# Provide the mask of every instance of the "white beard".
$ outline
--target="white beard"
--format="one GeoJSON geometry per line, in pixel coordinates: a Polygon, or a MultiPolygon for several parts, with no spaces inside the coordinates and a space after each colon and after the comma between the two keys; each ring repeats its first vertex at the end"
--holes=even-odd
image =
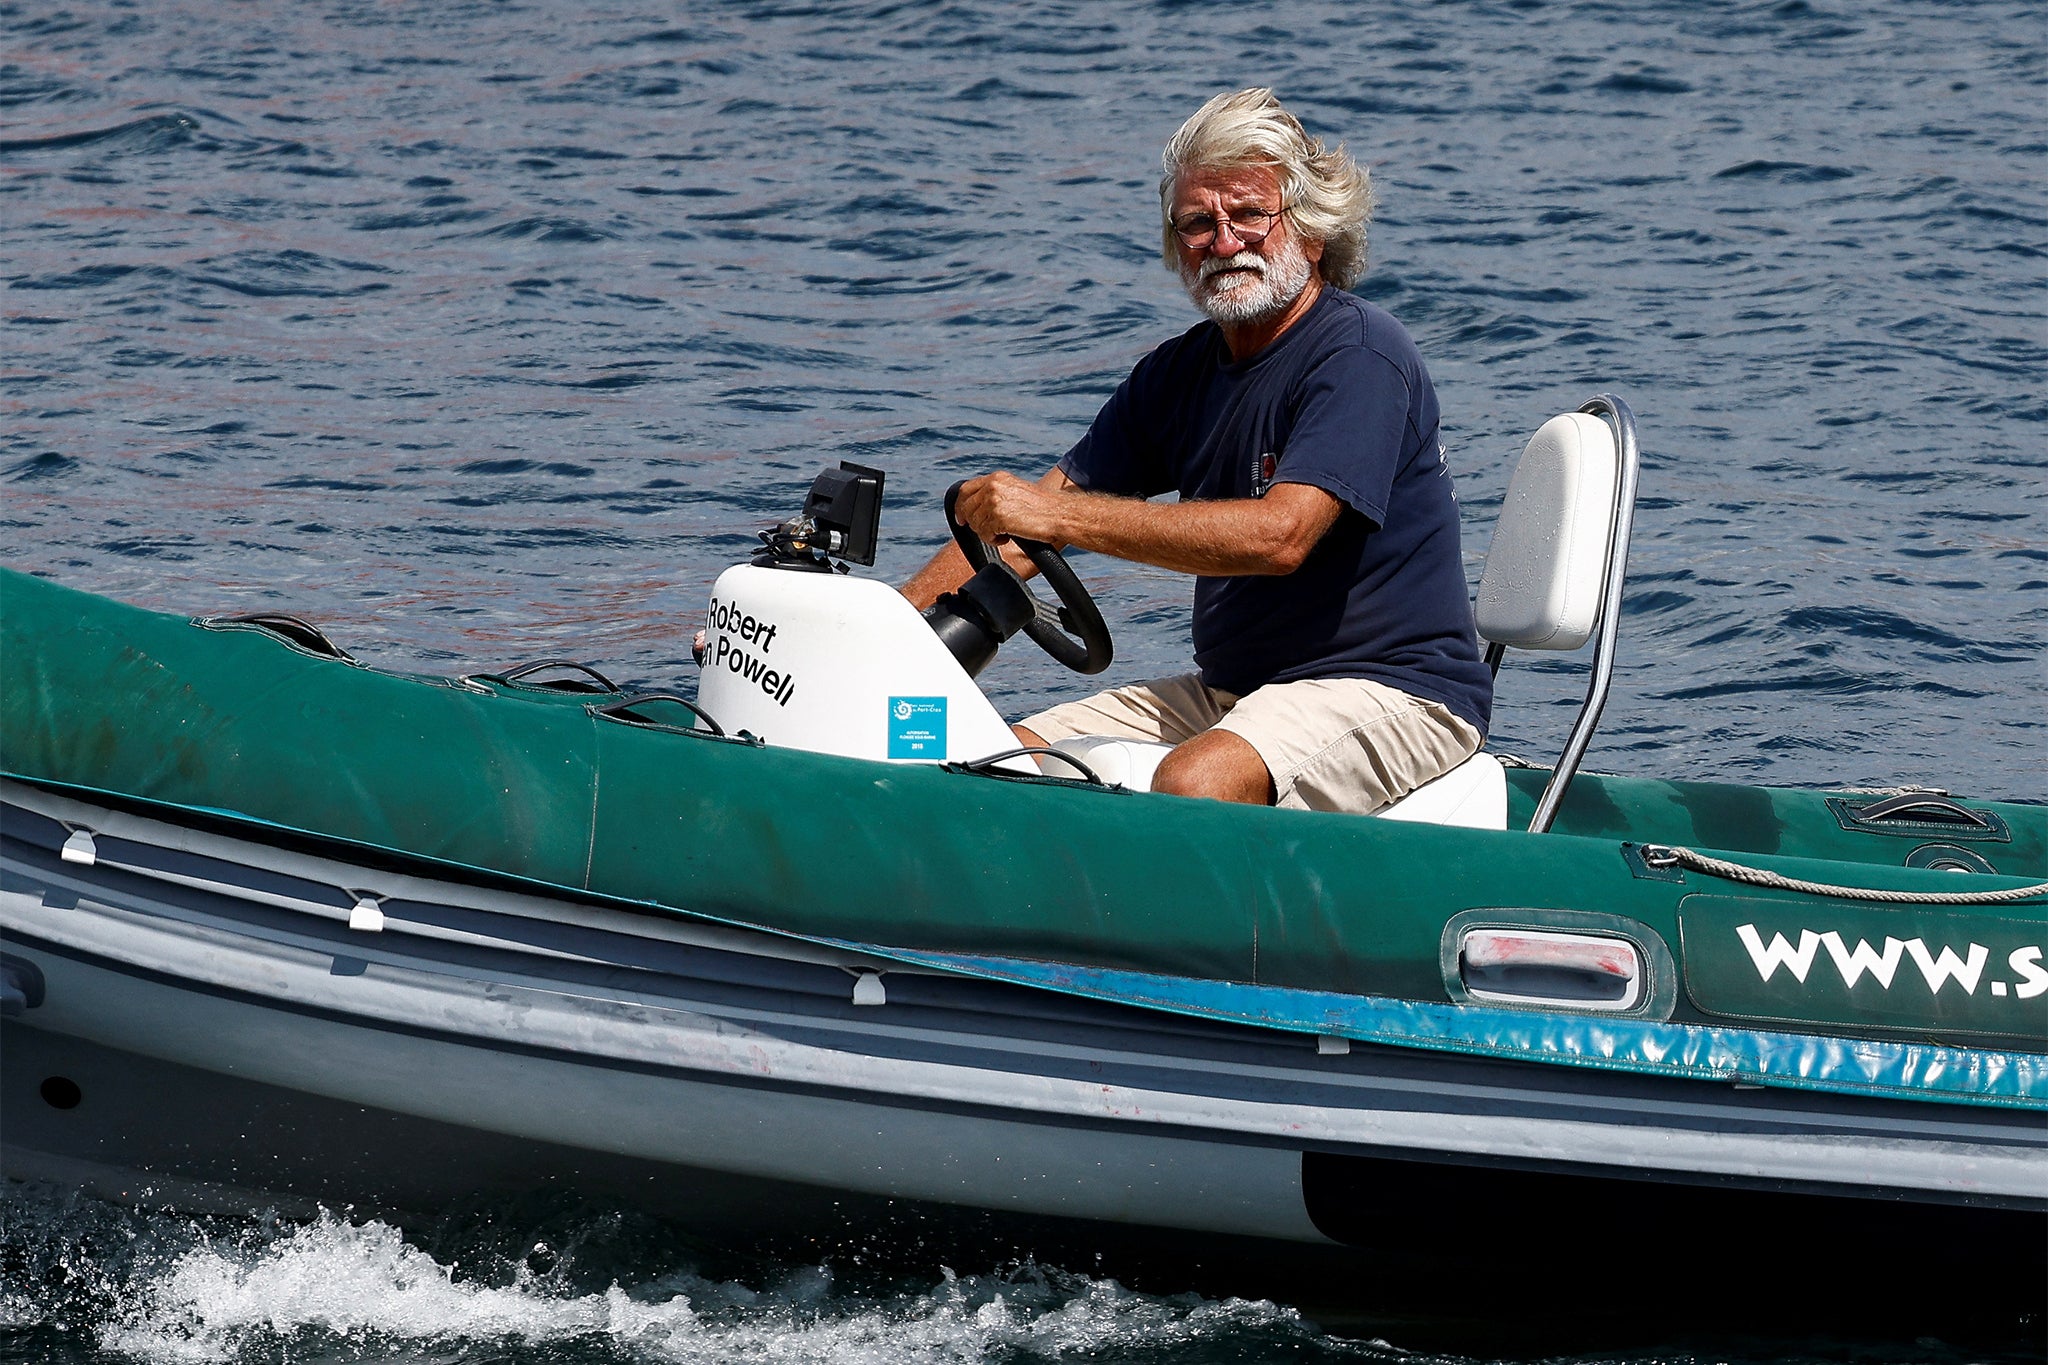
{"type": "Polygon", "coordinates": [[[1180,273],[1190,297],[1199,309],[1220,326],[1230,327],[1260,324],[1280,315],[1298,299],[1310,279],[1312,267],[1299,240],[1290,233],[1278,253],[1269,259],[1247,250],[1228,258],[1205,257],[1197,268],[1182,267],[1180,273]]]}

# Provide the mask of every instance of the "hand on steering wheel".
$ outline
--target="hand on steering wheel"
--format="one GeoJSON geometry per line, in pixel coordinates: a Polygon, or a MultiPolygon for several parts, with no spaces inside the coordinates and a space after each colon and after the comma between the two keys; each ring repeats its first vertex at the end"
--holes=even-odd
{"type": "MultiPolygon", "coordinates": [[[[1023,627],[1025,632],[1057,662],[1085,675],[1101,673],[1113,661],[1113,649],[1108,629],[1089,593],[1058,550],[1046,542],[1011,537],[1052,588],[1061,604],[1055,609],[1033,595],[1034,618],[1023,627]]],[[[998,558],[992,547],[957,519],[955,506],[964,481],[949,488],[944,499],[946,523],[971,568],[977,571],[998,558]]]]}

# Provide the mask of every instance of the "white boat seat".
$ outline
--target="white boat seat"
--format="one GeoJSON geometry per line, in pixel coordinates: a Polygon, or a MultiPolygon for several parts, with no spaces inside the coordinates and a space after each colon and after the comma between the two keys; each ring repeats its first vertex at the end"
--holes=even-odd
{"type": "Polygon", "coordinates": [[[1488,551],[1475,603],[1475,624],[1487,644],[1485,658],[1497,675],[1507,647],[1572,652],[1597,636],[1586,697],[1528,826],[1532,833],[1549,829],[1598,724],[1611,683],[1639,463],[1633,415],[1620,399],[1603,393],[1578,410],[1551,418],[1533,436],[1513,472],[1488,551]]]}
{"type": "MultiPolygon", "coordinates": [[[[1138,791],[1149,791],[1157,768],[1172,746],[1162,743],[1133,740],[1101,735],[1083,735],[1054,741],[1051,747],[1084,762],[1104,782],[1138,791]]],[[[1070,775],[1054,766],[1053,775],[1070,775]]]]}
{"type": "MultiPolygon", "coordinates": [[[[1507,785],[1503,766],[1491,755],[1481,751],[1443,775],[1371,814],[1390,819],[1488,829],[1507,828],[1507,785]]],[[[1096,735],[1071,737],[1053,742],[1052,747],[1083,762],[1106,783],[1149,792],[1157,767],[1172,747],[1167,744],[1096,735]]]]}
{"type": "Polygon", "coordinates": [[[1506,830],[1508,814],[1508,790],[1504,766],[1492,755],[1480,750],[1448,772],[1370,814],[1382,818],[1481,829],[1506,830]]]}

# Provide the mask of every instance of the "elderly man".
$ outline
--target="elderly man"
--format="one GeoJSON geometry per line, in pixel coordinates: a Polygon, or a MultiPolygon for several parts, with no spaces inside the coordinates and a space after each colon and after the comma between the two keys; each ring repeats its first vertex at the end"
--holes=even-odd
{"type": "MultiPolygon", "coordinates": [[[[1310,809],[1372,811],[1450,769],[1482,744],[1491,706],[1491,676],[1478,651],[1460,552],[1458,510],[1439,443],[1437,398],[1414,343],[1391,315],[1345,291],[1364,273],[1369,177],[1341,148],[1327,152],[1266,89],[1251,89],[1210,99],[1166,145],[1161,190],[1164,256],[1208,320],[1145,356],[1058,465],[1034,483],[1003,472],[970,481],[957,502],[957,516],[985,539],[1033,538],[1197,575],[1193,623],[1196,674],[1140,682],[1036,714],[1014,728],[1026,744],[1098,733],[1173,744],[1153,779],[1155,791],[1310,809]],[[1179,502],[1145,501],[1173,489],[1179,502]]],[[[949,546],[902,590],[921,609],[967,577],[965,558],[949,546]]]]}

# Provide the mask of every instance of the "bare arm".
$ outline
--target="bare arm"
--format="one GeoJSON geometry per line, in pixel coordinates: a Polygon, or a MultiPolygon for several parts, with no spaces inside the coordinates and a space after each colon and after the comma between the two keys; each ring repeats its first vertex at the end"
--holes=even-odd
{"type": "MultiPolygon", "coordinates": [[[[972,572],[958,546],[950,541],[900,589],[919,611],[930,607],[940,595],[955,590],[971,576],[972,572]]],[[[1015,546],[1004,545],[1000,547],[1005,562],[1027,580],[1037,571],[1015,546]]],[[[1076,489],[1074,484],[1061,470],[1054,468],[1041,478],[1035,486],[1057,492],[1076,489]]],[[[1054,541],[1059,548],[1064,548],[1064,542],[1054,541]]],[[[1008,474],[990,477],[1015,478],[1008,474]]]]}
{"type": "Polygon", "coordinates": [[[1296,570],[1340,515],[1344,505],[1324,490],[1303,484],[1277,483],[1259,499],[1226,499],[1157,504],[1138,499],[1090,493],[1064,481],[1064,486],[1034,485],[1005,473],[973,480],[962,492],[955,511],[961,520],[989,540],[999,533],[1067,544],[1180,572],[1214,576],[1287,574],[1296,570]]]}

